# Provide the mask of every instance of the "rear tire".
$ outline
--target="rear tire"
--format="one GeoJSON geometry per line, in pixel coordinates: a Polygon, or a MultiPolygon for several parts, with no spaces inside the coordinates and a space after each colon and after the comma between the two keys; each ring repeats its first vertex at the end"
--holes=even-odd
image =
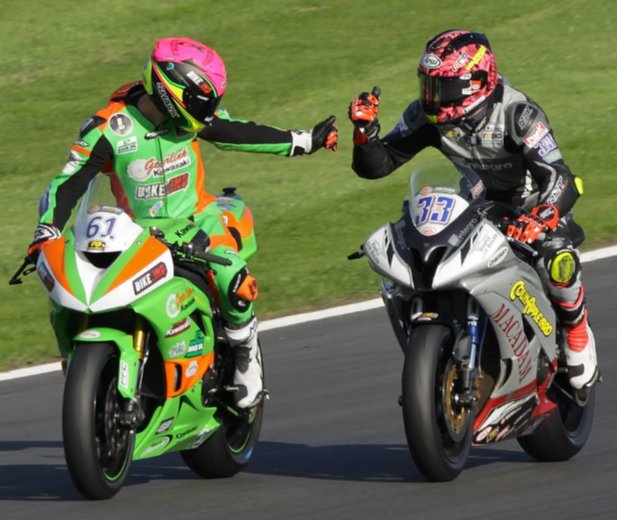
{"type": "Polygon", "coordinates": [[[450,481],[458,476],[466,464],[471,449],[473,413],[454,406],[452,389],[457,375],[451,356],[453,337],[449,328],[443,325],[425,325],[415,329],[409,341],[406,351],[402,382],[402,403],[405,432],[410,452],[419,471],[430,481],[450,481]]]}
{"type": "Polygon", "coordinates": [[[595,386],[591,386],[585,405],[581,406],[562,394],[555,391],[550,397],[558,406],[536,431],[529,435],[517,438],[519,444],[527,454],[541,462],[552,462],[568,460],[578,453],[586,443],[591,430],[595,409],[595,386]]]}
{"type": "MultiPolygon", "coordinates": [[[[237,474],[249,463],[259,439],[263,417],[265,402],[265,396],[258,404],[249,410],[243,411],[234,408],[230,402],[220,404],[217,414],[221,424],[218,430],[196,449],[181,451],[181,455],[184,461],[193,472],[204,478],[228,478],[237,474]]],[[[259,355],[262,361],[263,368],[263,355],[259,344],[259,355]]],[[[233,366],[227,370],[232,374],[233,366]]],[[[230,393],[228,397],[231,402],[232,397],[230,393]]]]}
{"type": "Polygon", "coordinates": [[[118,357],[115,345],[108,343],[88,343],[77,345],[67,371],[63,402],[63,436],[65,457],[69,473],[74,484],[80,493],[86,498],[95,500],[111,498],[120,490],[128,474],[132,458],[135,436],[117,422],[123,399],[117,390],[118,378],[118,357]]]}

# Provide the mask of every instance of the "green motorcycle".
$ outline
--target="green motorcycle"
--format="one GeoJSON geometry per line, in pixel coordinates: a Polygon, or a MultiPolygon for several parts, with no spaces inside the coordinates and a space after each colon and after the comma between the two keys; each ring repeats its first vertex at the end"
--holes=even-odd
{"type": "MultiPolygon", "coordinates": [[[[82,203],[73,226],[61,238],[50,242],[39,256],[36,267],[25,261],[9,283],[21,283],[21,277],[36,270],[51,299],[51,320],[63,361],[66,376],[63,403],[63,436],[65,456],[70,475],[79,492],[88,499],[107,499],[118,493],[126,479],[132,462],[178,451],[190,469],[204,478],[232,477],[247,465],[258,441],[264,409],[264,399],[249,411],[235,408],[233,397],[234,360],[217,306],[209,272],[230,261],[206,252],[202,244],[203,232],[189,219],[133,219],[113,202],[99,204],[100,182],[94,180],[82,203]]],[[[234,188],[227,188],[216,200],[246,260],[256,252],[256,243],[251,212],[234,188]]]]}

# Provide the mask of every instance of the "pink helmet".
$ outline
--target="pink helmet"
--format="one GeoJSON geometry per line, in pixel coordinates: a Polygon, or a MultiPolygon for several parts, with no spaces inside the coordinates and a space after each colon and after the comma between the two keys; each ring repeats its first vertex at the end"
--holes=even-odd
{"type": "Polygon", "coordinates": [[[440,124],[452,123],[466,118],[485,102],[496,87],[498,79],[496,63],[487,38],[484,34],[460,30],[448,30],[432,38],[427,44],[418,67],[418,74],[420,86],[420,101],[429,121],[440,124]]]}
{"type": "Polygon", "coordinates": [[[157,41],[153,52],[146,62],[144,70],[144,88],[160,111],[177,124],[177,126],[188,132],[199,132],[211,121],[226,87],[226,72],[224,63],[217,53],[203,44],[187,38],[165,38],[157,41]]]}

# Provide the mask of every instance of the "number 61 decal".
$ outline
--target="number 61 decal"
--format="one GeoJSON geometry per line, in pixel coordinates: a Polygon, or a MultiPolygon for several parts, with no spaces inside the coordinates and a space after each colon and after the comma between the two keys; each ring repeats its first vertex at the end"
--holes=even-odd
{"type": "Polygon", "coordinates": [[[100,239],[105,238],[109,236],[113,230],[114,226],[116,222],[116,217],[105,219],[101,216],[94,216],[88,223],[87,233],[87,237],[91,239],[96,238],[100,239]]]}
{"type": "Polygon", "coordinates": [[[420,213],[416,217],[416,225],[421,225],[429,222],[446,225],[450,219],[455,200],[453,197],[446,195],[430,195],[419,198],[417,206],[420,213]]]}

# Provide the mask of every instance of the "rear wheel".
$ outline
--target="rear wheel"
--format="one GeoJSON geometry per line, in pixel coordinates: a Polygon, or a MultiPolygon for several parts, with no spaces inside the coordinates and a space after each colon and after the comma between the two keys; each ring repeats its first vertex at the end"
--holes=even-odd
{"type": "MultiPolygon", "coordinates": [[[[524,451],[538,461],[547,462],[568,460],[575,455],[582,449],[586,442],[591,430],[595,408],[595,385],[589,389],[584,405],[579,404],[572,398],[554,388],[550,392],[550,399],[556,403],[557,407],[535,432],[517,439],[524,451]]],[[[555,382],[562,385],[570,392],[572,391],[564,376],[555,382]]]]}
{"type": "Polygon", "coordinates": [[[416,329],[411,336],[406,352],[402,384],[402,403],[404,424],[408,446],[415,463],[422,474],[431,481],[450,481],[457,477],[466,464],[471,447],[472,429],[472,414],[468,409],[457,405],[455,389],[458,373],[451,356],[453,337],[449,328],[442,325],[426,325],[416,329]]]}
{"type": "Polygon", "coordinates": [[[230,402],[220,402],[217,415],[221,423],[221,427],[199,447],[195,449],[182,451],[181,456],[189,468],[198,475],[205,478],[225,478],[232,477],[244,468],[249,462],[259,439],[264,411],[265,399],[249,410],[241,411],[231,405],[231,393],[229,396],[230,402]]]}
{"type": "Polygon", "coordinates": [[[119,423],[123,400],[118,391],[118,355],[114,345],[107,343],[96,344],[91,343],[77,345],[67,371],[63,403],[63,434],[65,458],[71,479],[81,494],[88,499],[108,499],[115,495],[121,488],[127,476],[131,462],[135,438],[126,427],[119,423]]]}

